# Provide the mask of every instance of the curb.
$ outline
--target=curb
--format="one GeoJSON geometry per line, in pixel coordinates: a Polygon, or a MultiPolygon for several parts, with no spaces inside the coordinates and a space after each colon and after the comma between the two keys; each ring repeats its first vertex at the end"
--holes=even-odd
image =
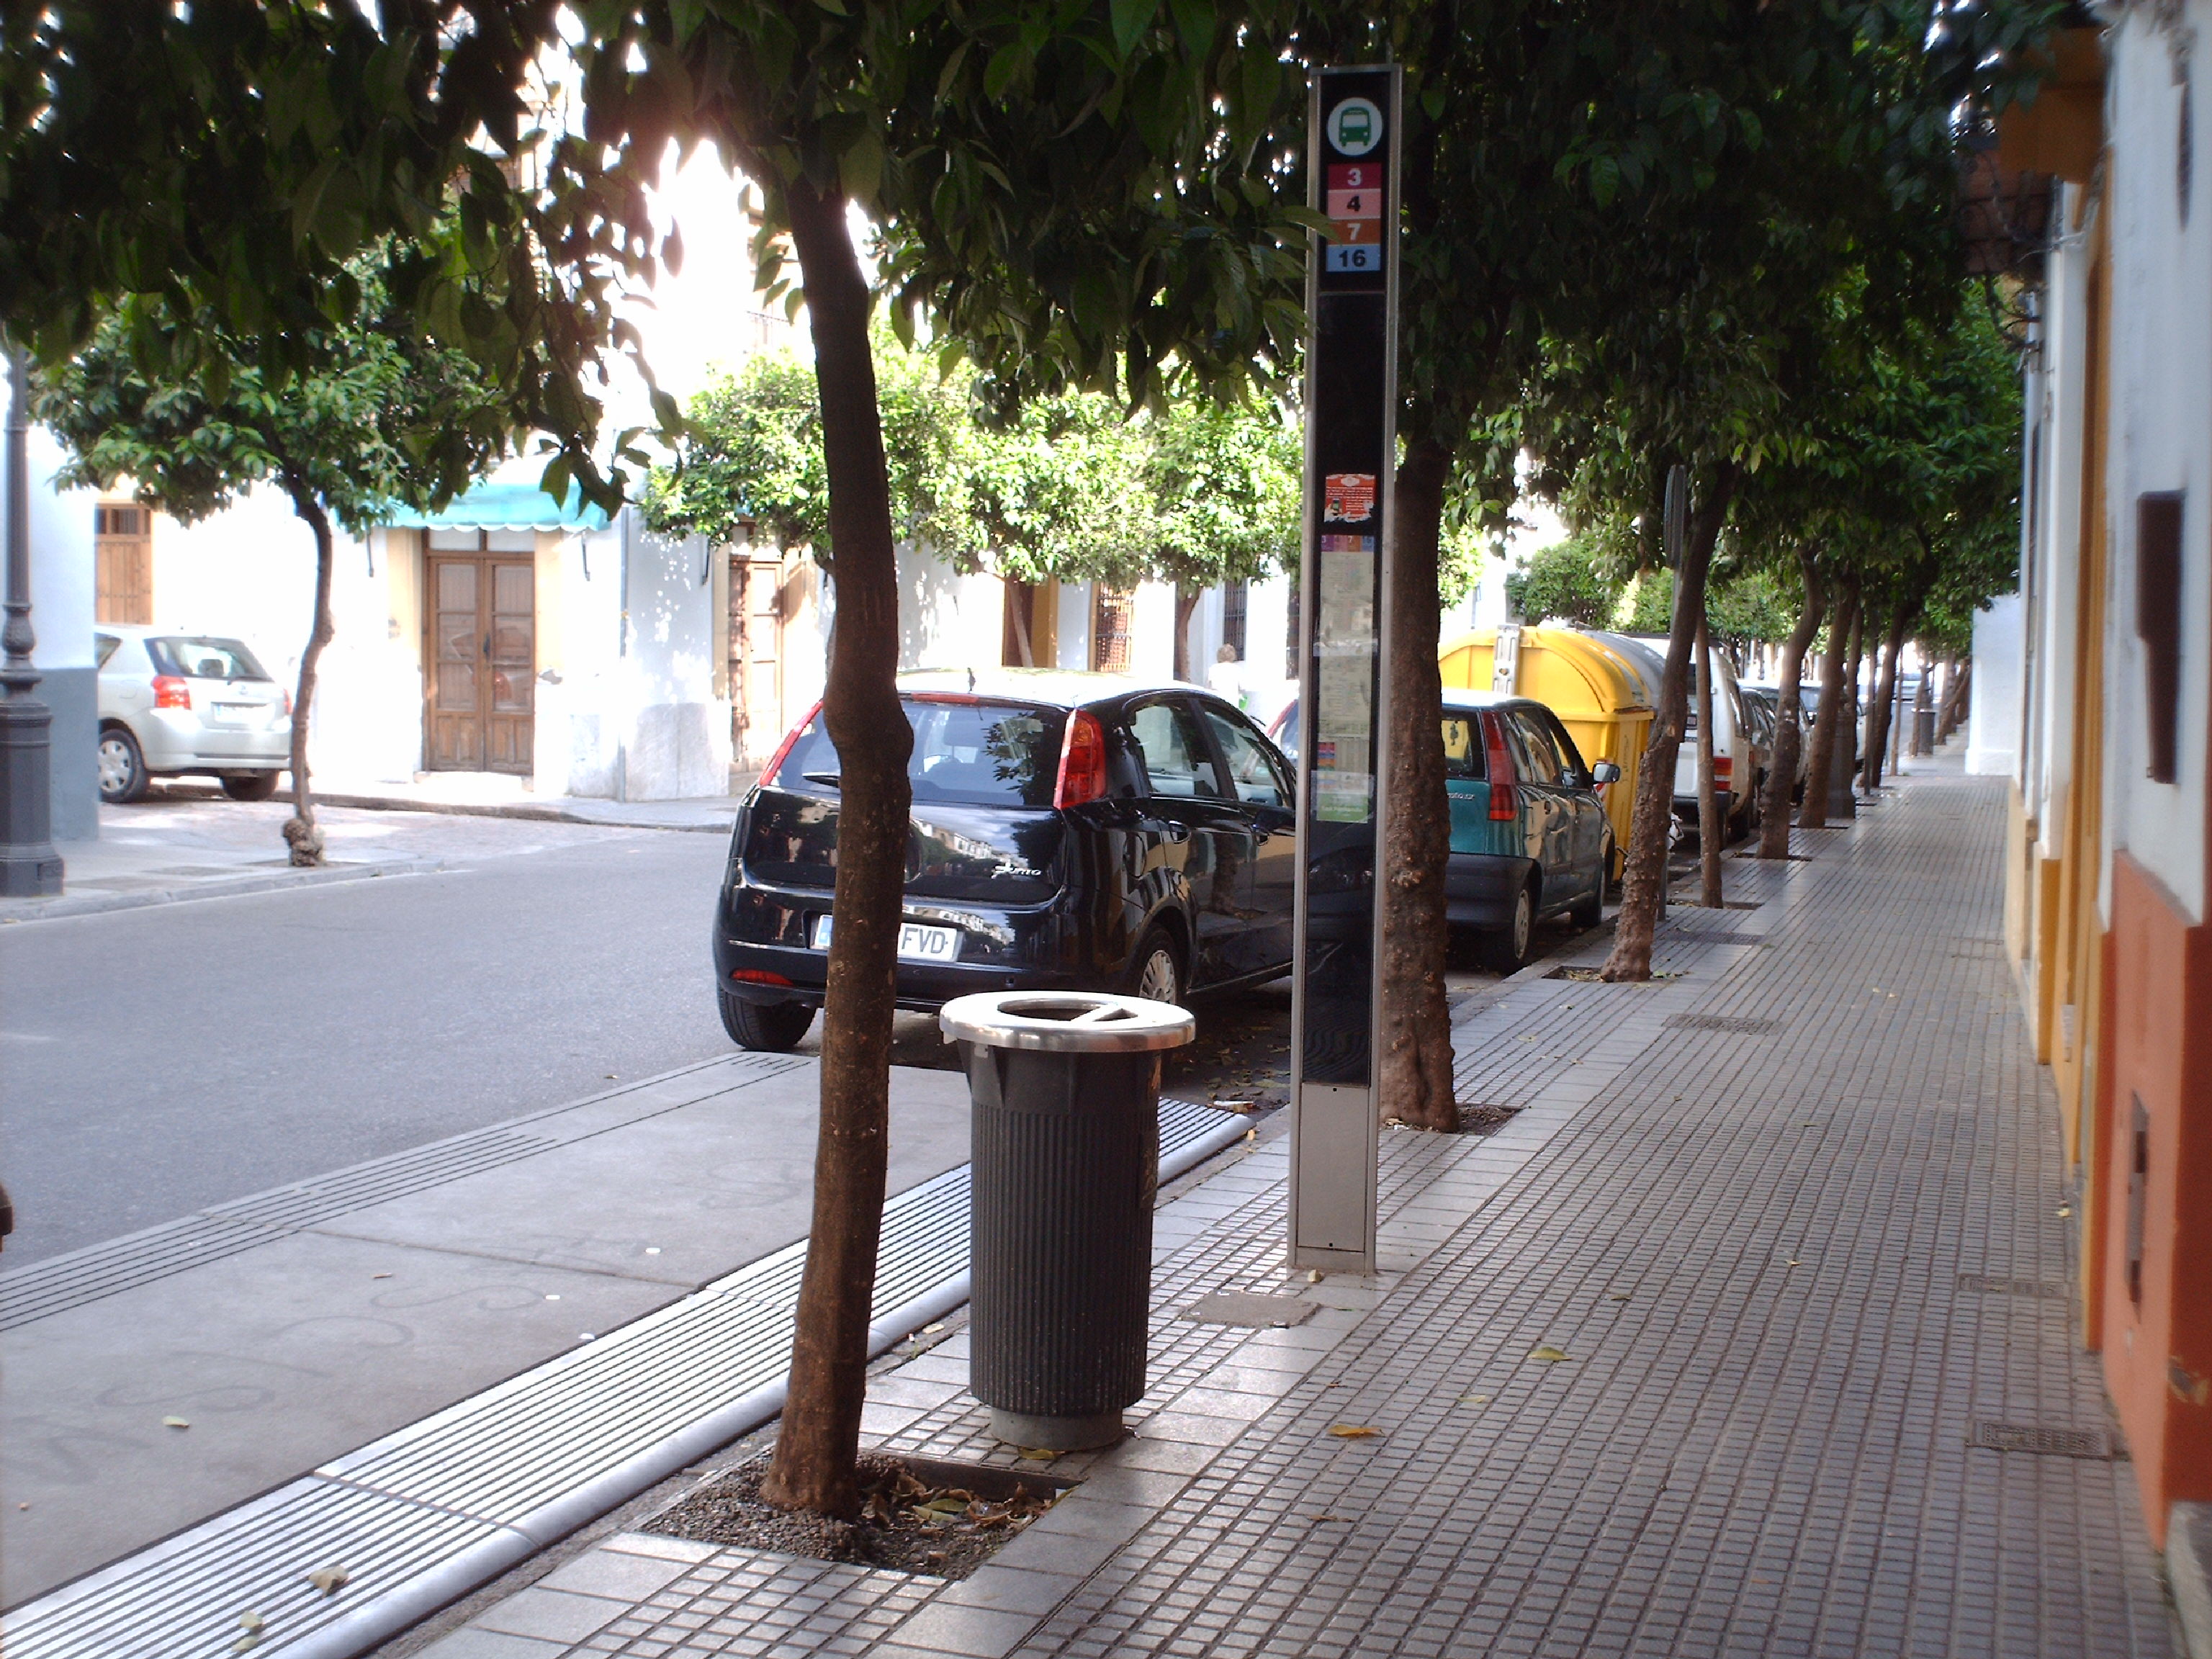
{"type": "Polygon", "coordinates": [[[447,816],[479,817],[566,823],[592,827],[655,830],[689,833],[728,834],[734,818],[738,799],[730,797],[731,822],[708,823],[658,822],[635,817],[601,816],[534,803],[464,803],[424,800],[369,794],[317,793],[318,805],[372,811],[411,811],[447,816]]]}
{"type": "Polygon", "coordinates": [[[0,905],[0,926],[36,922],[185,902],[257,894],[293,888],[363,881],[386,877],[440,872],[447,867],[442,860],[404,857],[368,865],[335,866],[277,872],[182,884],[177,887],[125,893],[67,893],[52,899],[9,902],[0,905]]]}

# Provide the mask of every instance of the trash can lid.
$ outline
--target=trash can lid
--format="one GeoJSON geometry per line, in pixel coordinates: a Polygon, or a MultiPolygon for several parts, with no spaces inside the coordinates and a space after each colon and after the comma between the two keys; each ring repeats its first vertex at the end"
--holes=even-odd
{"type": "Polygon", "coordinates": [[[940,1027],[948,1041],[965,1041],[988,1047],[1066,1053],[1133,1052],[1172,1048],[1189,1042],[1194,1035],[1194,1018],[1188,1011],[1170,1004],[1126,995],[1085,992],[1011,992],[967,995],[946,1003],[940,1012],[940,1027]]]}

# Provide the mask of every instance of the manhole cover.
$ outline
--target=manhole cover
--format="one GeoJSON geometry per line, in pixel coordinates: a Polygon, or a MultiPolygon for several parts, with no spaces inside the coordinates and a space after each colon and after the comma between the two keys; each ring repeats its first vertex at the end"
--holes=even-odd
{"type": "Polygon", "coordinates": [[[2009,1295],[2063,1302],[2070,1299],[2070,1288],[2067,1283],[2023,1279],[1963,1274],[1958,1276],[1958,1285],[1962,1290],[1986,1294],[2009,1295]]]}
{"type": "Polygon", "coordinates": [[[1972,1425],[1968,1445],[2003,1451],[2096,1459],[2106,1458],[2112,1454],[2103,1431],[1977,1419],[1972,1425]]]}
{"type": "Polygon", "coordinates": [[[1771,1035],[1781,1030],[1783,1023],[1775,1019],[1711,1014],[1689,1013],[1672,1016],[1664,1024],[1669,1028],[1742,1035],[1771,1035]]]}
{"type": "Polygon", "coordinates": [[[1260,1328],[1299,1325],[1310,1317],[1319,1304],[1291,1296],[1249,1292],[1217,1292],[1206,1295],[1181,1310],[1181,1318],[1196,1322],[1260,1328]]]}

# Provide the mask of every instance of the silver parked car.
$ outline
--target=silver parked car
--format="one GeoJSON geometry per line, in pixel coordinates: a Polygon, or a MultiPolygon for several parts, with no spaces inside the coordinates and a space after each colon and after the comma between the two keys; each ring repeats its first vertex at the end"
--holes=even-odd
{"type": "Polygon", "coordinates": [[[289,756],[292,722],[290,696],[268,675],[246,646],[238,640],[145,626],[101,623],[95,629],[99,716],[98,782],[102,801],[122,805],[142,799],[152,777],[187,774],[213,775],[233,799],[264,800],[273,796],[289,756]]]}

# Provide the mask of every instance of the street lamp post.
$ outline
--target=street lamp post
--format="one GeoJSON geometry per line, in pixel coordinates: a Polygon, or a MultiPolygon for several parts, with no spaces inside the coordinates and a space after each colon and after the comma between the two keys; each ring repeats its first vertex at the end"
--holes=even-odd
{"type": "Polygon", "coordinates": [[[9,407],[5,447],[6,509],[4,627],[0,629],[4,660],[0,665],[0,896],[13,897],[51,896],[62,890],[64,866],[52,839],[51,709],[33,694],[41,677],[30,660],[35,641],[31,622],[27,441],[27,374],[22,351],[11,345],[7,351],[9,407]]]}

